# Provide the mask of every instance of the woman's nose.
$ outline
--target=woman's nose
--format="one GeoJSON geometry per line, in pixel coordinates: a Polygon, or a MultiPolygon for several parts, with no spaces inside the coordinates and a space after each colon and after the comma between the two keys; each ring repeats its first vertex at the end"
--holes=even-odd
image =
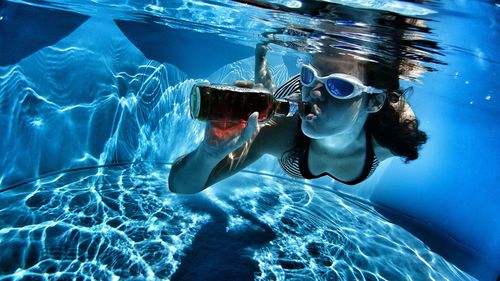
{"type": "Polygon", "coordinates": [[[311,92],[311,97],[321,99],[322,95],[322,93],[320,89],[313,89],[311,92]]]}
{"type": "Polygon", "coordinates": [[[324,85],[321,83],[317,83],[311,90],[310,94],[312,99],[317,99],[323,101],[324,97],[324,85]]]}
{"type": "Polygon", "coordinates": [[[303,97],[305,97],[308,99],[309,99],[323,100],[324,96],[322,92],[323,87],[321,83],[319,83],[309,90],[305,92],[307,94],[303,97]]]}

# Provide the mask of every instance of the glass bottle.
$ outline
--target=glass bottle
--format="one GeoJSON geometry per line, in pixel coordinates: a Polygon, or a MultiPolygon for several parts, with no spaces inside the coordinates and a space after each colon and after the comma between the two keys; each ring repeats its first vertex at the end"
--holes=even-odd
{"type": "Polygon", "coordinates": [[[261,88],[246,88],[229,85],[203,84],[198,84],[192,88],[190,100],[190,111],[193,118],[203,121],[232,121],[236,122],[247,121],[250,115],[254,112],[259,112],[258,121],[265,122],[274,117],[292,117],[298,113],[303,114],[309,110],[310,106],[304,102],[281,99],[275,99],[273,95],[265,89],[261,88]]]}

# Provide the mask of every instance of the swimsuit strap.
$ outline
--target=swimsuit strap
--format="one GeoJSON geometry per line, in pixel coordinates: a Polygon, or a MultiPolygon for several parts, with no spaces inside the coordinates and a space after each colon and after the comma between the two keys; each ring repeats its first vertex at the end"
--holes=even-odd
{"type": "Polygon", "coordinates": [[[310,139],[303,135],[306,139],[304,143],[304,152],[300,155],[299,166],[300,172],[303,177],[307,179],[313,179],[321,177],[326,175],[338,181],[348,185],[354,185],[359,183],[363,181],[371,175],[375,170],[378,165],[378,160],[374,152],[372,140],[371,136],[365,130],[366,138],[366,154],[363,168],[362,172],[359,177],[351,181],[345,181],[341,180],[326,172],[319,175],[314,175],[310,172],[308,164],[308,160],[310,139]]]}
{"type": "MultiPolygon", "coordinates": [[[[295,139],[296,143],[293,148],[287,151],[282,154],[279,160],[279,164],[287,174],[293,177],[298,178],[304,178],[301,173],[300,168],[300,164],[301,154],[304,153],[304,147],[303,142],[305,141],[304,137],[301,133],[301,121],[298,117],[298,127],[297,134],[295,139]]],[[[284,84],[278,88],[274,94],[275,99],[285,98],[293,94],[300,94],[302,89],[302,85],[300,81],[300,74],[297,74],[290,79],[284,84]]]]}
{"type": "Polygon", "coordinates": [[[280,165],[287,174],[293,177],[298,178],[307,178],[302,174],[301,167],[302,155],[306,153],[306,150],[309,145],[309,138],[302,133],[301,126],[301,119],[297,118],[298,122],[298,126],[297,133],[295,139],[295,143],[294,147],[289,150],[284,152],[281,156],[279,160],[280,165]]]}
{"type": "Polygon", "coordinates": [[[273,94],[276,99],[285,98],[293,94],[297,93],[301,93],[302,85],[300,81],[300,74],[297,74],[290,79],[284,84],[277,89],[274,94],[273,94]]]}

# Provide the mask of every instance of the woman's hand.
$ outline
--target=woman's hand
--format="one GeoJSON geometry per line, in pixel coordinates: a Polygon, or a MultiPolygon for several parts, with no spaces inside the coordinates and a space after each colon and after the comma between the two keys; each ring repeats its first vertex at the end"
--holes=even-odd
{"type": "Polygon", "coordinates": [[[252,139],[259,133],[260,129],[258,122],[258,112],[252,113],[247,121],[237,122],[227,122],[221,121],[207,122],[204,141],[201,144],[200,149],[210,157],[221,160],[229,154],[243,145],[243,144],[252,139]]]}
{"type": "MultiPolygon", "coordinates": [[[[240,122],[228,121],[217,121],[207,122],[205,133],[205,138],[201,145],[201,149],[211,157],[222,160],[227,155],[240,147],[248,141],[254,138],[260,132],[260,126],[258,122],[258,112],[255,112],[250,115],[248,120],[240,122]]],[[[238,87],[249,88],[260,88],[264,89],[263,85],[259,83],[257,84],[249,80],[237,80],[233,84],[238,87]]]]}
{"type": "MultiPolygon", "coordinates": [[[[248,120],[239,122],[221,121],[212,121],[206,122],[205,138],[197,149],[177,159],[172,166],[169,177],[169,188],[172,192],[188,194],[196,193],[221,180],[237,172],[239,169],[233,169],[233,157],[226,159],[232,164],[228,167],[224,161],[227,156],[233,156],[232,153],[246,144],[250,144],[255,138],[260,130],[260,126],[258,122],[258,112],[254,112],[249,116],[248,120]]],[[[252,162],[246,162],[248,150],[244,150],[240,156],[245,155],[237,163],[238,167],[242,168],[252,162]]],[[[236,81],[235,85],[242,87],[252,88],[256,86],[252,81],[236,81]]]]}
{"type": "Polygon", "coordinates": [[[268,43],[260,43],[256,45],[255,54],[255,76],[254,80],[258,83],[262,84],[265,88],[272,92],[276,90],[272,77],[271,73],[269,69],[266,56],[268,48],[268,43]]]}

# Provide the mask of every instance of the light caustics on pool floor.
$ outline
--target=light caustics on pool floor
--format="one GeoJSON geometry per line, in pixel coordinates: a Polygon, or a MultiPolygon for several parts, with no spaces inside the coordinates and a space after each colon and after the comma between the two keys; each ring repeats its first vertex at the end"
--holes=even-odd
{"type": "Polygon", "coordinates": [[[340,195],[323,188],[319,188],[281,178],[247,172],[201,194],[190,196],[172,194],[167,191],[168,165],[154,168],[142,165],[113,168],[89,169],[42,178],[33,183],[0,194],[0,276],[5,280],[33,277],[41,280],[54,278],[111,280],[121,278],[159,280],[365,280],[468,280],[473,279],[428,249],[426,245],[398,226],[390,223],[369,205],[340,195]]]}

